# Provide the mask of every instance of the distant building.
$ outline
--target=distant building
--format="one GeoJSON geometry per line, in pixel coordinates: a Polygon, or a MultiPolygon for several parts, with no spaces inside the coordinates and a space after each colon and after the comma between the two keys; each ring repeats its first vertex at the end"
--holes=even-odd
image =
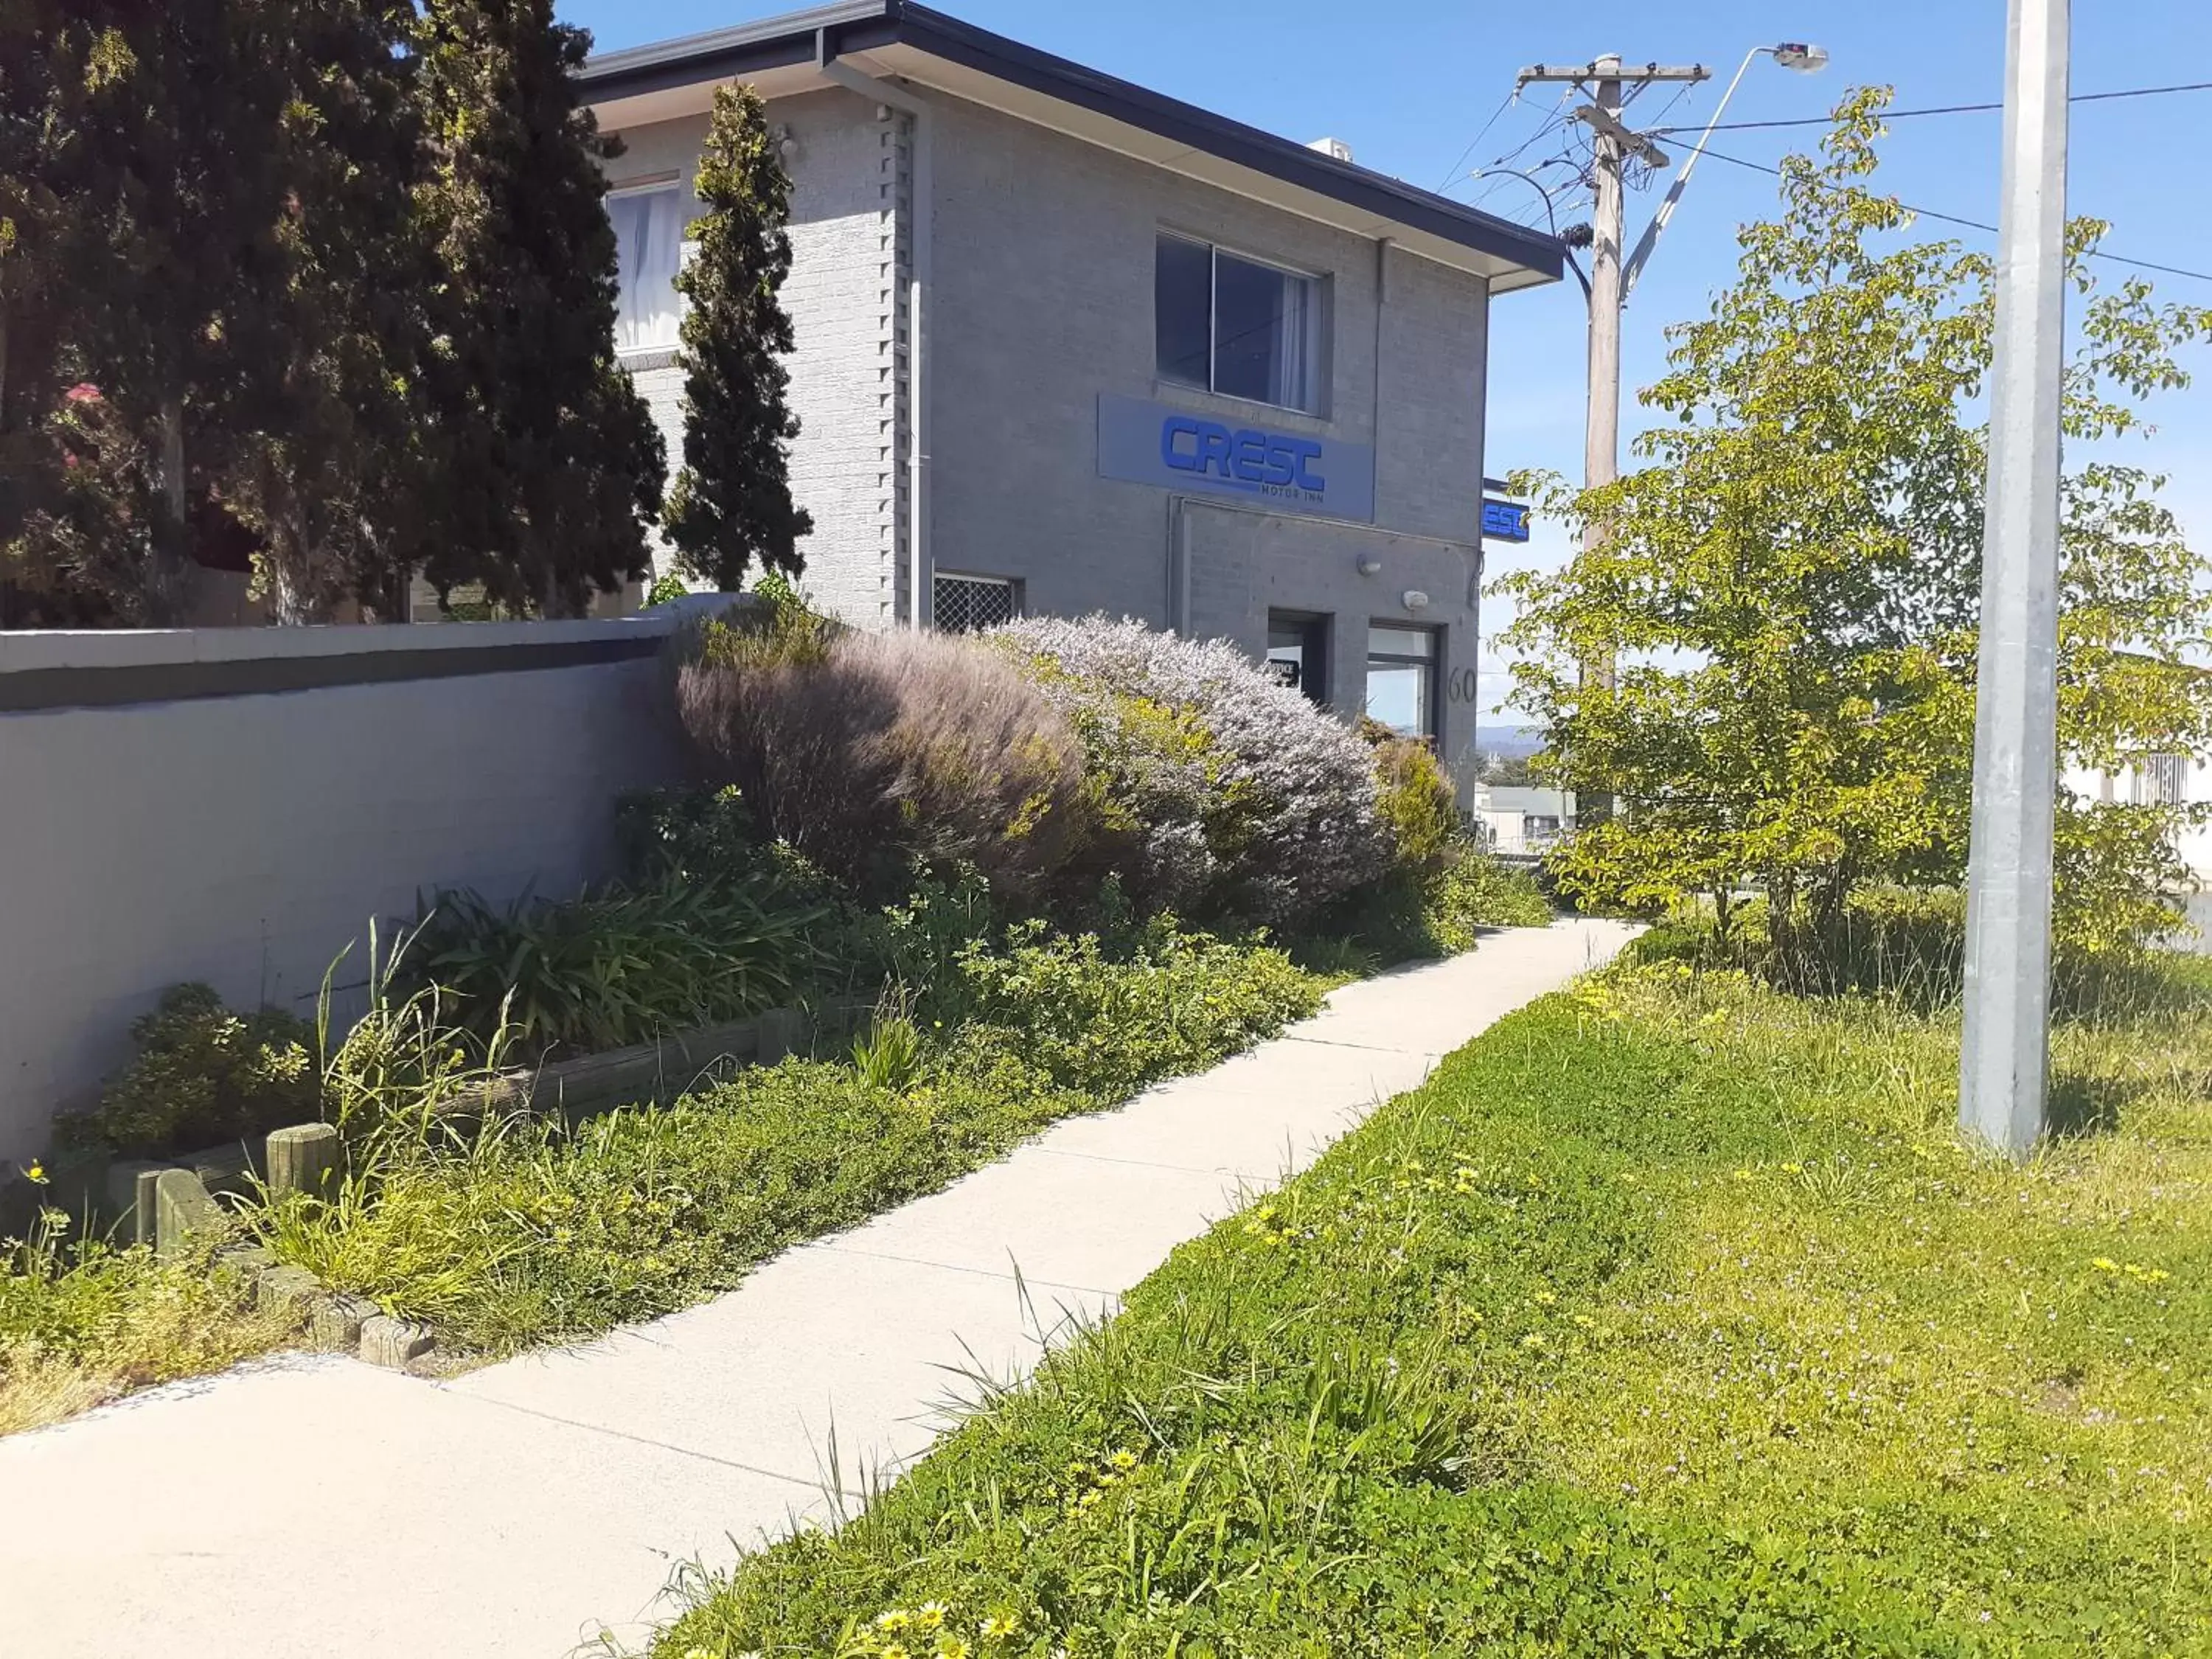
{"type": "Polygon", "coordinates": [[[1577,807],[1575,793],[1540,787],[1481,786],[1474,792],[1474,815],[1490,844],[1499,852],[1543,851],[1575,829],[1577,807]]]}
{"type": "MultiPolygon", "coordinates": [[[[2114,773],[2069,768],[2062,777],[2064,787],[2078,797],[2093,801],[2139,805],[2190,805],[2212,802],[2212,768],[2185,755],[2153,753],[2114,773]]],[[[2176,848],[2199,882],[2212,886],[2212,824],[2183,829],[2176,848]]]]}

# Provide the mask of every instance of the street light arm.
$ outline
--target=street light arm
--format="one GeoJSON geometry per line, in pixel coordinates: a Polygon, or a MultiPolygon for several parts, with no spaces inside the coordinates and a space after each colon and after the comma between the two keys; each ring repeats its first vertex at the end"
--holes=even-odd
{"type": "Polygon", "coordinates": [[[1747,52],[1695,146],[1624,266],[1622,276],[1622,299],[1625,305],[1665,228],[1684,193],[1712,132],[1725,112],[1736,89],[1755,57],[1775,51],[1772,46],[1755,46],[1747,52]]]}

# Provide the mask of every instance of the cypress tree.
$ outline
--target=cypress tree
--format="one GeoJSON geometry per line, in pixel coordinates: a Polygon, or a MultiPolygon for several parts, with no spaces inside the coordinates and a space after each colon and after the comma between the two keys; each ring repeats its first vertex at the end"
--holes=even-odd
{"type": "Polygon", "coordinates": [[[580,612],[593,589],[611,592],[647,568],[647,525],[657,512],[665,471],[664,447],[646,404],[614,356],[618,286],[617,239],[605,211],[602,162],[619,151],[578,102],[572,77],[589,51],[587,32],[554,22],[550,0],[428,0],[422,40],[421,94],[434,159],[423,203],[434,225],[444,272],[437,323],[450,344],[437,374],[436,498],[430,515],[446,538],[424,567],[441,594],[461,582],[483,581],[489,600],[511,610],[557,617],[580,612]]]}
{"type": "MultiPolygon", "coordinates": [[[[165,621],[182,601],[183,521],[153,473],[152,416],[160,402],[144,386],[149,313],[140,302],[147,273],[161,263],[132,209],[146,191],[137,172],[141,153],[173,163],[167,112],[142,56],[158,39],[158,9],[131,0],[26,0],[0,9],[0,620],[10,625],[95,625],[165,621]]],[[[183,272],[155,307],[190,283],[183,272]]]]}
{"type": "Polygon", "coordinates": [[[718,88],[695,191],[707,211],[689,228],[697,252],[675,281],[690,304],[681,325],[679,361],[684,371],[684,468],[671,489],[664,524],[685,574],[735,592],[756,557],[765,568],[796,575],[804,563],[796,542],[811,529],[811,516],[793,501],[788,478],[788,447],[800,428],[787,403],[788,374],[781,357],[793,349],[793,326],[778,295],[793,262],[787,229],[791,185],[768,130],[763,100],[748,87],[718,88]]]}
{"type": "Polygon", "coordinates": [[[92,136],[92,174],[113,225],[103,267],[87,295],[86,379],[100,388],[118,431],[136,435],[155,496],[148,532],[144,619],[155,624],[181,621],[194,582],[193,525],[202,501],[227,500],[248,437],[266,417],[281,319],[269,313],[268,297],[283,289],[287,257],[281,227],[294,187],[279,131],[295,91],[282,47],[287,22],[280,0],[107,0],[131,57],[125,120],[92,136]]]}
{"type": "Polygon", "coordinates": [[[342,598],[357,598],[369,615],[390,617],[404,605],[409,562],[420,554],[420,449],[428,409],[421,393],[429,344],[426,307],[436,273],[415,208],[414,187],[427,173],[427,158],[404,48],[415,19],[407,0],[233,0],[240,11],[259,10],[268,26],[260,40],[289,93],[271,139],[286,189],[275,225],[277,252],[241,326],[259,370],[250,432],[240,438],[228,485],[228,503],[263,540],[257,573],[279,623],[320,621],[342,598]]]}

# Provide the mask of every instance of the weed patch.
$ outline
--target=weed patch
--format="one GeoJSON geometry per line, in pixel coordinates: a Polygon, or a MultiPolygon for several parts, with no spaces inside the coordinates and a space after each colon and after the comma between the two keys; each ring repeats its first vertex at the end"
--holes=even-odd
{"type": "Polygon", "coordinates": [[[158,1261],[146,1247],[116,1248],[76,1237],[77,1226],[65,1212],[41,1210],[26,1239],[0,1241],[0,1435],[33,1428],[77,1413],[134,1389],[216,1370],[279,1343],[294,1330],[290,1316],[255,1311],[246,1283],[211,1272],[209,1248],[171,1261],[158,1261]]]}

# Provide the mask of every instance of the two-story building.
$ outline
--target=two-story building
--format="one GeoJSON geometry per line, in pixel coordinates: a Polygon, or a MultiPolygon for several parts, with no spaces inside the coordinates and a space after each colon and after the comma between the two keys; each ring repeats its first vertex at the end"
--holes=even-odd
{"type": "Polygon", "coordinates": [[[1557,279],[1562,254],[1551,239],[1355,165],[1340,143],[1293,143],[897,0],[850,3],[592,58],[581,78],[602,126],[623,138],[608,195],[623,252],[622,352],[681,453],[676,274],[714,88],[737,80],[763,94],[793,184],[792,398],[804,426],[791,458],[793,492],[814,518],[804,583],[817,600],[856,626],[976,627],[1021,613],[1113,613],[1243,645],[1322,702],[1431,738],[1457,768],[1474,739],[1488,307],[1492,295],[1557,279]]]}

